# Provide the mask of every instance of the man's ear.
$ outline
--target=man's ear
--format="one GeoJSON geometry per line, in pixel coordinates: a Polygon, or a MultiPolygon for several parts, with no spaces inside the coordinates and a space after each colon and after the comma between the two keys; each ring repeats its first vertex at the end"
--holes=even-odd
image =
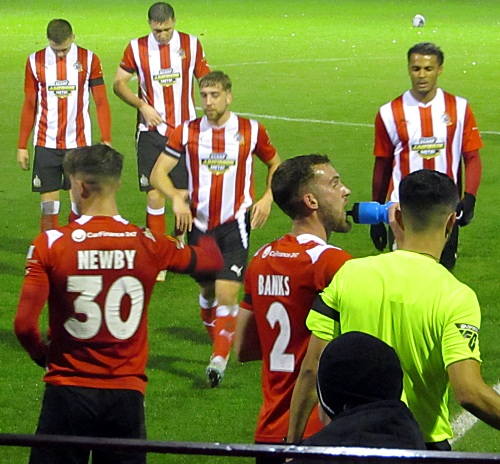
{"type": "Polygon", "coordinates": [[[313,193],[310,192],[303,195],[303,201],[307,208],[311,209],[312,210],[317,210],[319,207],[319,203],[313,193]]]}
{"type": "Polygon", "coordinates": [[[445,235],[447,239],[451,234],[456,220],[457,216],[456,212],[454,212],[450,214],[447,220],[446,227],[445,235]]]}
{"type": "Polygon", "coordinates": [[[404,223],[402,213],[400,208],[398,207],[396,207],[394,211],[395,219],[399,227],[404,230],[404,223]]]}

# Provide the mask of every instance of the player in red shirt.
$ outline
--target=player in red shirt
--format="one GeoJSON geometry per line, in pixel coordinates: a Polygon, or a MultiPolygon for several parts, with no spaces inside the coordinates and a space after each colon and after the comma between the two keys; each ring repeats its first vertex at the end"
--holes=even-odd
{"type": "MultiPolygon", "coordinates": [[[[131,41],[126,48],[115,78],[113,88],[116,95],[126,103],[137,109],[137,148],[139,189],[147,193],[147,225],[154,233],[165,234],[165,198],[151,186],[149,178],[152,168],[174,129],[185,121],[196,118],[194,95],[194,81],[210,72],[202,46],[197,37],[175,30],[176,17],[172,6],[162,1],[152,5],[148,12],[148,20],[151,30],[149,35],[131,41]],[[137,74],[139,94],[135,94],[128,85],[134,74],[137,74]]],[[[183,160],[170,175],[177,188],[187,189],[187,180],[184,160],[183,160]]]]}
{"type": "MultiPolygon", "coordinates": [[[[411,172],[421,169],[432,169],[445,173],[454,180],[462,195],[462,165],[465,169],[464,193],[457,212],[459,217],[441,256],[441,263],[451,270],[455,265],[458,242],[458,227],[468,225],[473,217],[477,192],[480,184],[482,167],[479,150],[483,146],[473,113],[466,99],[449,94],[438,87],[438,78],[443,70],[444,54],[434,43],[420,43],[413,46],[407,53],[409,75],[412,82],[412,88],[394,100],[382,106],[377,114],[375,122],[375,161],[372,186],[372,199],[383,204],[388,197],[391,201],[398,201],[398,188],[400,180],[411,172]]],[[[371,225],[370,234],[376,248],[382,251],[386,246],[388,241],[387,230],[384,223],[371,225]]],[[[389,241],[392,248],[393,237],[389,228],[389,241]]]]}
{"type": "MultiPolygon", "coordinates": [[[[305,319],[317,294],[329,284],[333,276],[346,260],[352,258],[347,252],[326,242],[331,232],[348,232],[352,226],[346,217],[345,208],[351,191],[344,185],[326,155],[307,155],[285,160],[275,172],[272,181],[272,191],[275,203],[293,220],[291,233],[262,247],[251,260],[245,275],[245,295],[240,304],[234,348],[239,360],[243,362],[262,359],[262,389],[264,402],[260,411],[255,438],[256,443],[283,443],[288,431],[289,411],[293,389],[311,336],[305,325],[305,319]]],[[[305,434],[309,436],[318,431],[322,426],[316,409],[309,419],[305,434]]]]}
{"type": "MultiPolygon", "coordinates": [[[[60,189],[69,190],[69,183],[63,172],[62,163],[66,149],[92,145],[89,106],[90,92],[94,99],[102,143],[111,144],[111,118],[100,60],[93,52],[80,47],[74,44],[75,35],[69,22],[62,19],[53,19],[47,26],[48,47],[30,55],[26,63],[24,91],[25,97],[21,117],[20,131],[17,154],[17,161],[23,170],[30,170],[30,160],[27,146],[30,135],[33,129],[34,159],[32,178],[32,191],[40,193],[42,214],[40,227],[42,231],[58,227],[58,216],[60,205],[60,189]]],[[[77,218],[75,205],[73,201],[70,220],[77,218]]]]}
{"type": "MultiPolygon", "coordinates": [[[[147,330],[147,309],[158,271],[162,269],[185,273],[196,272],[214,272],[222,268],[222,257],[213,239],[205,236],[196,247],[186,246],[173,238],[157,235],[133,225],[118,214],[115,196],[120,184],[123,156],[106,145],[94,145],[69,151],[64,160],[64,168],[71,181],[71,187],[80,217],[65,227],[44,232],[35,239],[28,252],[26,270],[14,326],[18,339],[33,360],[45,369],[46,388],[37,433],[44,434],[130,438],[145,438],[144,395],[147,379],[145,371],[148,351],[147,330]],[[49,315],[49,340],[42,339],[38,319],[47,299],[49,315]]],[[[52,463],[87,462],[90,451],[74,448],[33,448],[30,463],[52,463]]],[[[93,462],[145,463],[145,453],[131,455],[113,451],[93,450],[93,462]]]]}
{"type": "Polygon", "coordinates": [[[261,227],[266,221],[272,207],[271,178],[280,161],[279,157],[264,127],[256,121],[240,117],[230,111],[229,106],[232,101],[231,79],[221,71],[213,71],[199,81],[202,105],[205,116],[185,123],[175,129],[168,142],[165,152],[160,155],[151,175],[151,182],[160,192],[171,199],[177,227],[180,231],[188,231],[188,243],[197,243],[198,238],[206,233],[215,237],[224,257],[225,265],[221,272],[213,276],[198,276],[197,280],[200,285],[200,304],[203,321],[213,339],[213,353],[206,371],[209,382],[212,387],[218,386],[224,374],[234,335],[234,324],[238,309],[239,292],[247,263],[250,229],[261,227]],[[253,204],[253,154],[268,166],[266,190],[261,198],[253,204]],[[175,188],[168,176],[183,154],[186,156],[189,183],[188,192],[175,188]]]}

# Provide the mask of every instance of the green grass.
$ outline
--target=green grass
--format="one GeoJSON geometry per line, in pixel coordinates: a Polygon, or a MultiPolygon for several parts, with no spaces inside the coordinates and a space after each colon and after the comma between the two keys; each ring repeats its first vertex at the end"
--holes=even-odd
{"type": "MultiPolygon", "coordinates": [[[[267,128],[282,158],[313,152],[328,154],[352,193],[352,202],[370,199],[372,166],[373,120],[378,107],[407,89],[406,50],[417,41],[436,41],[446,53],[445,68],[439,82],[446,90],[469,98],[486,144],[482,152],[484,171],[474,222],[462,231],[456,275],[476,290],[484,312],[481,339],[484,378],[491,384],[497,383],[500,364],[498,337],[500,295],[497,275],[500,258],[499,250],[497,184],[500,145],[498,68],[500,2],[496,0],[348,1],[330,1],[186,0],[175,3],[179,29],[200,36],[212,68],[226,71],[233,79],[234,96],[233,111],[256,115],[267,128]],[[428,24],[422,29],[411,28],[411,19],[416,12],[425,15],[428,24]]],[[[111,94],[111,82],[128,40],[147,33],[146,12],[151,2],[132,0],[24,2],[22,11],[18,2],[3,0],[0,18],[0,34],[3,44],[0,61],[0,140],[4,161],[0,175],[0,201],[2,216],[0,223],[0,387],[1,433],[32,433],[36,426],[43,390],[42,371],[29,360],[12,333],[12,323],[22,279],[25,254],[29,243],[38,232],[39,198],[30,192],[30,175],[18,168],[15,158],[26,55],[45,46],[45,26],[50,19],[63,16],[73,24],[78,44],[96,51],[102,61],[112,109],[114,146],[127,156],[120,202],[122,215],[143,225],[145,197],[137,191],[134,140],[134,111],[111,94]]],[[[157,440],[251,443],[260,399],[260,363],[241,365],[232,360],[221,388],[212,391],[204,385],[204,371],[211,348],[198,316],[196,286],[188,277],[168,275],[166,283],[157,286],[150,307],[150,353],[147,410],[149,438],[157,440]]],[[[498,432],[480,423],[455,445],[456,450],[499,453],[498,432]]],[[[366,226],[355,226],[350,234],[331,237],[331,241],[358,256],[375,254],[366,226]]],[[[289,230],[289,220],[275,207],[267,225],[252,234],[252,251],[289,230]]],[[[150,463],[228,462],[227,458],[150,455],[150,463]]],[[[1,462],[25,462],[28,450],[0,447],[1,462]]],[[[257,167],[257,189],[262,192],[264,168],[257,167]]],[[[452,400],[453,415],[462,411],[452,400]]],[[[252,462],[248,459],[234,459],[230,462],[252,462]]],[[[69,210],[63,201],[63,214],[69,210]]]]}

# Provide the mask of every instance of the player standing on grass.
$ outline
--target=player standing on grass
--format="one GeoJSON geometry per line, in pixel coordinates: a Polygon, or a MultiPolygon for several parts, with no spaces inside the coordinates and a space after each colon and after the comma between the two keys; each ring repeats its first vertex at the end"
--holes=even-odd
{"type": "MultiPolygon", "coordinates": [[[[93,52],[80,47],[74,44],[75,35],[69,22],[63,19],[53,19],[47,26],[48,47],[30,55],[26,63],[24,91],[25,96],[22,110],[17,155],[17,161],[23,170],[30,170],[30,160],[27,144],[33,128],[34,160],[32,179],[32,192],[40,192],[41,208],[41,217],[40,230],[44,231],[58,227],[58,217],[60,206],[60,189],[69,190],[69,181],[64,175],[62,165],[65,152],[69,149],[91,145],[91,123],[89,109],[90,91],[94,99],[102,143],[111,144],[111,117],[100,60],[93,52]]],[[[75,205],[72,201],[70,221],[77,217],[75,205]]]]}
{"type": "MultiPolygon", "coordinates": [[[[67,226],[40,234],[30,247],[27,258],[26,271],[15,321],[15,332],[21,344],[36,363],[46,369],[44,379],[46,386],[37,434],[48,434],[96,437],[145,438],[144,395],[147,379],[145,371],[147,359],[147,309],[158,271],[164,269],[185,273],[196,272],[214,272],[222,268],[222,257],[213,239],[205,236],[197,246],[188,247],[174,239],[152,233],[131,224],[118,214],[116,195],[119,188],[123,156],[105,144],[71,150],[65,157],[64,168],[71,181],[71,189],[81,216],[67,226]],[[38,320],[48,299],[50,340],[46,341],[41,338],[38,320]]],[[[88,462],[89,450],[61,446],[49,448],[33,448],[30,463],[67,464],[88,462]]],[[[124,453],[117,451],[93,450],[93,463],[146,463],[145,453],[124,453]]]]}
{"type": "MultiPolygon", "coordinates": [[[[438,77],[442,74],[444,55],[440,48],[432,43],[419,43],[410,48],[407,54],[408,70],[412,84],[412,88],[394,100],[382,106],[377,114],[375,122],[375,162],[373,174],[372,199],[381,203],[385,202],[388,197],[393,201],[398,201],[398,184],[408,173],[421,169],[433,169],[444,173],[451,177],[458,186],[459,194],[462,194],[462,163],[465,168],[465,192],[459,206],[459,216],[441,257],[440,262],[450,270],[454,267],[457,254],[459,226],[466,226],[473,218],[477,192],[480,184],[482,170],[479,149],[483,146],[473,113],[468,103],[464,98],[451,95],[438,87],[438,77]]],[[[370,234],[376,248],[381,251],[386,247],[388,240],[386,227],[381,223],[371,226],[370,234]]],[[[391,248],[393,240],[392,234],[389,240],[391,248]]]]}
{"type": "MultiPolygon", "coordinates": [[[[481,360],[479,346],[481,313],[475,292],[459,281],[439,263],[439,258],[454,225],[459,196],[453,180],[445,174],[429,169],[422,169],[409,174],[399,184],[400,206],[395,205],[390,212],[391,227],[399,245],[394,252],[347,261],[314,303],[306,322],[312,333],[311,340],[316,340],[317,350],[308,350],[295,388],[298,398],[312,398],[301,387],[301,376],[307,376],[304,366],[316,364],[321,348],[336,335],[332,329],[335,321],[339,322],[341,333],[360,331],[376,337],[393,347],[400,359],[404,374],[403,397],[421,428],[427,448],[431,450],[451,450],[448,440],[453,436],[448,405],[450,385],[457,402],[470,412],[496,429],[500,429],[500,395],[485,383],[481,375],[481,360]]],[[[300,442],[303,425],[314,402],[307,404],[292,404],[289,437],[290,442],[300,442]]]]}
{"type": "Polygon", "coordinates": [[[166,151],[159,157],[151,175],[151,181],[154,187],[171,199],[177,227],[181,231],[188,231],[188,242],[194,244],[206,233],[214,237],[223,253],[225,264],[224,270],[215,275],[195,275],[200,287],[200,303],[202,319],[213,340],[213,353],[206,372],[210,385],[216,388],[223,377],[232,344],[238,307],[239,292],[247,263],[250,229],[259,228],[266,222],[272,207],[271,177],[281,161],[264,127],[256,121],[240,117],[230,111],[229,106],[232,101],[231,81],[228,76],[218,70],[203,77],[199,83],[204,117],[187,122],[175,129],[167,144],[166,151]],[[253,153],[268,166],[266,189],[263,195],[253,206],[253,153]],[[178,162],[185,154],[189,180],[189,194],[174,187],[168,175],[178,162]]]}
{"type": "MultiPolygon", "coordinates": [[[[325,242],[332,232],[346,233],[352,226],[346,219],[345,208],[351,191],[344,185],[326,155],[306,155],[289,159],[283,162],[274,173],[272,181],[273,200],[293,220],[291,233],[261,248],[252,259],[245,274],[245,293],[237,319],[235,349],[239,360],[243,362],[262,359],[262,390],[264,402],[260,411],[255,438],[255,442],[282,444],[288,430],[289,412],[293,389],[310,339],[310,334],[305,325],[305,319],[317,294],[326,287],[343,263],[352,257],[346,252],[325,242]]],[[[322,426],[316,409],[309,419],[305,432],[306,438],[319,431],[322,426]]],[[[257,463],[284,462],[282,458],[274,460],[257,458],[257,463]]]]}
{"type": "MultiPolygon", "coordinates": [[[[137,153],[139,188],[147,193],[147,207],[146,224],[156,234],[165,234],[165,198],[151,186],[149,178],[157,158],[164,148],[175,127],[188,120],[196,118],[194,95],[194,78],[199,79],[210,71],[200,41],[194,36],[175,30],[176,17],[172,6],[163,2],[152,4],[148,12],[148,22],[152,32],[148,35],[131,41],[127,47],[115,77],[113,88],[116,95],[129,105],[137,108],[137,153]],[[134,74],[137,74],[139,90],[138,96],[127,86],[134,74]]],[[[175,187],[182,189],[187,189],[187,179],[184,158],[170,174],[175,187]]]]}

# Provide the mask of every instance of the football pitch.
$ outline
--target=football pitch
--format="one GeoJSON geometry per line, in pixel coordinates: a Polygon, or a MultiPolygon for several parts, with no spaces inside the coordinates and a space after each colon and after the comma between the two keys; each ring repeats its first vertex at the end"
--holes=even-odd
{"type": "MultiPolygon", "coordinates": [[[[500,2],[496,0],[311,0],[306,2],[271,0],[171,0],[177,16],[177,29],[200,37],[211,67],[225,72],[233,79],[233,111],[264,123],[282,159],[309,153],[327,154],[351,192],[351,203],[371,199],[373,123],[378,107],[409,89],[406,61],[407,48],[418,42],[431,41],[441,46],[445,54],[444,70],[439,82],[446,91],[469,99],[483,137],[483,177],[473,222],[461,231],[456,276],[476,291],[483,311],[480,344],[483,360],[482,374],[489,385],[498,384],[500,377],[499,311],[500,287],[498,276],[500,260],[498,189],[500,138],[500,85],[500,2]],[[426,17],[426,27],[412,28],[411,18],[418,13],[426,17]]],[[[12,324],[23,275],[26,250],[38,231],[39,196],[30,192],[30,174],[17,167],[16,156],[25,62],[29,54],[46,46],[45,31],[49,20],[60,17],[71,21],[78,44],[95,52],[102,61],[113,118],[113,146],[126,157],[119,203],[122,216],[142,226],[145,221],[145,196],[138,191],[134,143],[135,111],[112,94],[112,81],[128,40],[148,34],[147,10],[154,0],[25,1],[1,0],[0,29],[3,44],[0,61],[0,146],[4,161],[0,173],[0,412],[0,433],[34,433],[43,394],[42,372],[20,347],[13,333],[12,324]]],[[[199,319],[197,287],[189,277],[168,274],[166,282],[157,285],[149,308],[150,337],[149,384],[146,396],[148,439],[251,444],[260,403],[260,363],[241,364],[232,359],[220,388],[210,390],[205,383],[205,369],[212,347],[199,319]]],[[[456,451],[500,453],[499,432],[479,422],[460,433],[453,445],[456,451]]],[[[369,237],[368,226],[355,225],[348,235],[332,235],[329,241],[358,257],[377,253],[369,237]]],[[[275,206],[265,227],[252,233],[251,251],[289,231],[290,222],[275,206]]],[[[149,463],[252,462],[252,459],[150,455],[149,463]]],[[[0,448],[0,462],[27,462],[27,449],[0,448]]],[[[256,194],[264,189],[265,167],[256,160],[256,194]]],[[[458,428],[466,422],[459,415],[463,410],[451,399],[451,409],[458,428]]],[[[68,203],[63,195],[61,223],[68,213],[68,203]]],[[[172,229],[171,214],[167,228],[172,229]]]]}

